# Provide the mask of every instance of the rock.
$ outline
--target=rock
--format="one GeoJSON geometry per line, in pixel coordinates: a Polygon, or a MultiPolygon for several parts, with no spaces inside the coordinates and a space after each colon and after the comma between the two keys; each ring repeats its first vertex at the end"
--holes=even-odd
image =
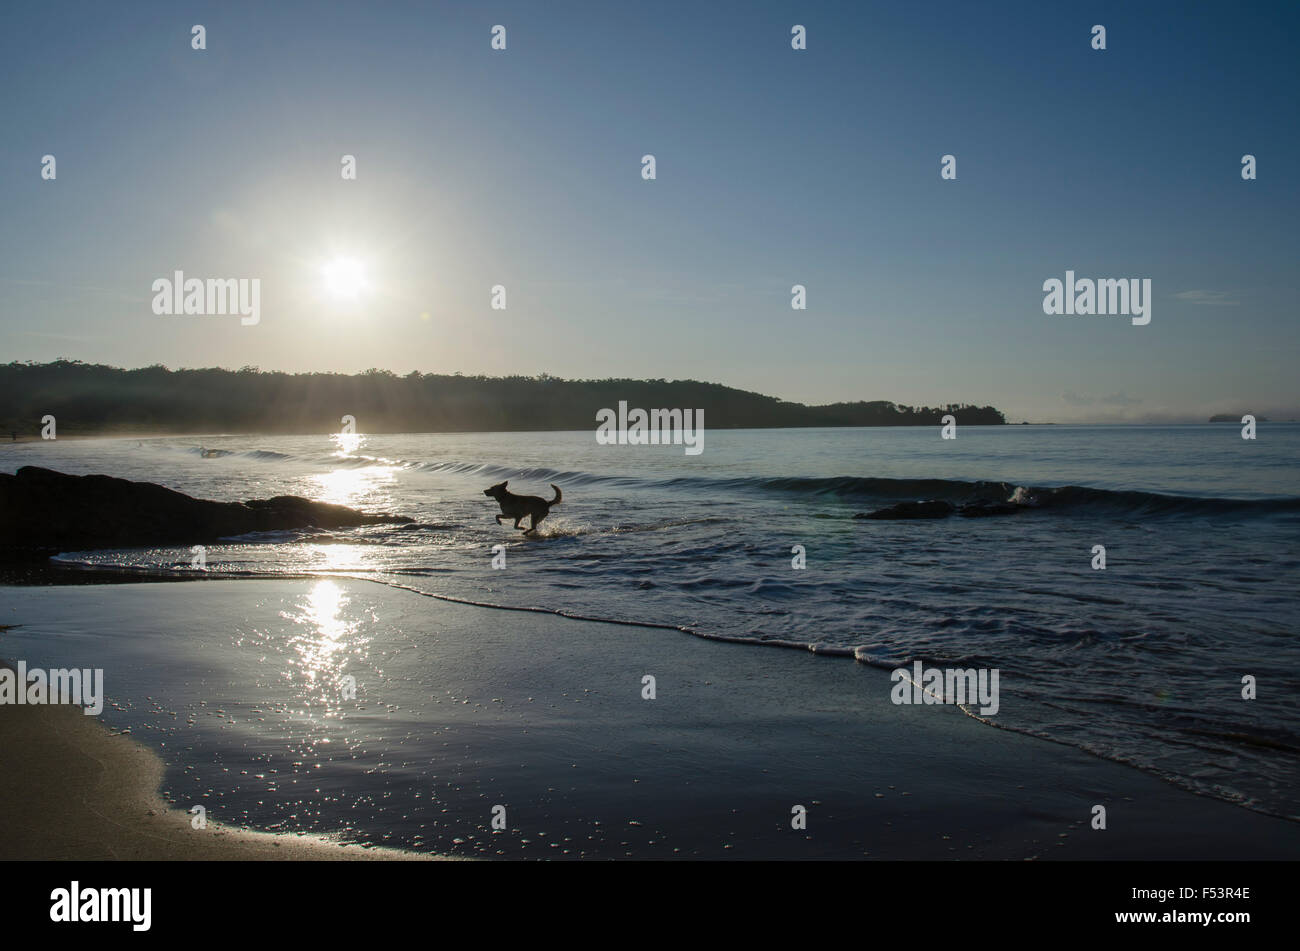
{"type": "Polygon", "coordinates": [[[1024,506],[1009,502],[983,499],[963,504],[958,509],[956,513],[964,517],[985,517],[999,515],[1015,514],[1021,512],[1024,506]]]}
{"type": "Polygon", "coordinates": [[[204,543],[251,532],[310,528],[334,529],[386,523],[410,523],[410,518],[387,514],[366,514],[343,506],[288,496],[242,502],[219,502],[197,499],[153,483],[135,482],[102,475],[75,476],[28,465],[13,475],[0,473],[0,548],[69,550],[204,543]]]}
{"type": "Polygon", "coordinates": [[[854,515],[854,519],[909,519],[942,518],[951,514],[954,510],[952,503],[940,500],[902,502],[870,513],[859,513],[854,515]]]}

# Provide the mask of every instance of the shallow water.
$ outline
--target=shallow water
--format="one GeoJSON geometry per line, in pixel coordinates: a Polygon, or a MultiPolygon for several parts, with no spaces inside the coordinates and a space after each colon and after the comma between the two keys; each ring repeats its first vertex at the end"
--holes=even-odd
{"type": "MultiPolygon", "coordinates": [[[[947,442],[933,429],[707,431],[704,454],[689,457],[680,446],[598,446],[591,432],[365,436],[345,446],[329,436],[74,440],[0,447],[0,469],[32,465],[155,481],[204,498],[240,499],[288,493],[412,516],[415,525],[262,536],[207,548],[207,570],[220,576],[359,575],[462,599],[685,627],[702,634],[815,646],[889,668],[912,661],[1000,670],[999,725],[1040,735],[1147,769],[1193,790],[1278,815],[1300,817],[1295,789],[1300,778],[1300,652],[1294,637],[1300,605],[1300,425],[1264,423],[1255,441],[1244,441],[1237,425],[1098,427],[1026,426],[967,428],[947,442]],[[1008,498],[1020,488],[1038,504],[1012,517],[912,521],[853,520],[852,515],[910,498],[1008,498]],[[565,497],[534,540],[497,525],[482,488],[505,478],[515,492],[552,496],[548,483],[560,484],[565,497]],[[1258,678],[1259,699],[1241,699],[1244,675],[1258,678]],[[1091,568],[1096,544],[1106,546],[1106,570],[1091,568]],[[496,544],[505,545],[505,570],[491,568],[496,544]],[[791,567],[796,544],[806,551],[806,569],[791,567]]],[[[63,561],[110,570],[192,571],[188,549],[148,549],[63,555],[63,561]]]]}

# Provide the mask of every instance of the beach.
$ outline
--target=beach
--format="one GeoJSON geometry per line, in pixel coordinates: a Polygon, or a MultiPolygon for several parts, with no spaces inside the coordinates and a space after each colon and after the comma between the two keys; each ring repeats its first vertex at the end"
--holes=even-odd
{"type": "MultiPolygon", "coordinates": [[[[1300,825],[1186,791],[1151,775],[1065,746],[982,724],[949,705],[894,705],[889,673],[843,657],[715,642],[678,632],[458,604],[359,579],[331,578],[2,589],[3,612],[0,657],[30,665],[103,667],[107,704],[98,718],[69,707],[0,706],[0,806],[9,820],[0,858],[391,858],[415,854],[522,858],[887,859],[1284,859],[1300,850],[1300,825]],[[356,700],[339,700],[320,686],[327,673],[355,676],[356,700]],[[190,829],[189,807],[206,803],[208,830],[190,829]],[[338,846],[336,841],[401,847],[405,852],[338,846]],[[1096,805],[1106,809],[1106,829],[1091,828],[1096,805]],[[791,822],[798,806],[806,810],[805,829],[791,822]]],[[[1003,680],[1002,706],[1015,705],[1015,680],[1003,680]]]]}
{"type": "MultiPolygon", "coordinates": [[[[93,583],[102,590],[139,580],[365,577],[415,591],[504,607],[537,608],[611,622],[652,624],[745,643],[766,664],[781,655],[769,645],[855,656],[885,672],[917,663],[998,673],[1011,700],[996,715],[997,724],[1136,767],[1206,796],[1295,821],[1300,818],[1300,716],[1294,703],[1300,652],[1292,635],[1298,604],[1293,585],[1300,493],[1295,483],[1300,427],[1273,423],[1257,447],[1222,425],[971,427],[949,442],[925,428],[714,431],[706,453],[690,457],[671,447],[599,446],[590,433],[367,434],[344,446],[323,435],[162,437],[0,445],[0,464],[17,472],[34,465],[72,474],[106,473],[222,503],[293,496],[412,520],[381,524],[318,524],[305,503],[290,522],[229,521],[210,534],[195,517],[212,506],[159,506],[146,488],[114,506],[90,492],[54,503],[36,480],[7,507],[12,543],[41,536],[46,559],[0,557],[0,584],[93,583]],[[482,489],[507,480],[514,493],[564,494],[534,537],[495,520],[500,508],[482,489]],[[908,507],[940,510],[937,519],[876,518],[908,507]],[[1244,697],[1246,674],[1262,687],[1244,697]]],[[[182,616],[166,645],[175,650],[213,633],[182,616]]],[[[281,674],[298,670],[281,656],[281,674]]],[[[261,677],[254,664],[240,678],[261,677]]]]}
{"type": "Polygon", "coordinates": [[[6,706],[0,709],[0,807],[5,817],[5,833],[0,842],[0,860],[146,861],[349,860],[420,860],[434,857],[384,848],[363,848],[322,837],[263,833],[211,823],[203,831],[192,828],[192,816],[170,807],[157,792],[165,769],[155,752],[66,706],[6,706]]]}

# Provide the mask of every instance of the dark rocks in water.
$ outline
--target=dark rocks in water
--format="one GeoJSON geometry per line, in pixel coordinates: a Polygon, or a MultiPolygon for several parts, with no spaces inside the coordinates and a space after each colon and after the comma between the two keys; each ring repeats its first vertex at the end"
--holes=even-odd
{"type": "Polygon", "coordinates": [[[983,499],[963,504],[957,510],[957,514],[964,517],[983,517],[1014,514],[1021,512],[1025,506],[1019,505],[1011,502],[983,499]]]}
{"type": "Polygon", "coordinates": [[[952,503],[940,500],[928,500],[924,501],[906,501],[869,513],[859,513],[854,515],[854,519],[912,519],[943,518],[951,514],[955,508],[952,503]]]}
{"type": "Polygon", "coordinates": [[[28,465],[13,475],[0,473],[0,547],[19,549],[69,550],[201,543],[253,532],[310,528],[335,529],[375,524],[412,522],[409,518],[387,514],[366,514],[343,506],[287,496],[241,502],[220,502],[197,499],[153,483],[135,482],[102,475],[75,476],[28,465]]]}

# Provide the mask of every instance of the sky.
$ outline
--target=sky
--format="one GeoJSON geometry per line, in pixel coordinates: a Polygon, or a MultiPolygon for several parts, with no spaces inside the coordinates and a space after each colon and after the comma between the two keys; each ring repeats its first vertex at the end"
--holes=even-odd
{"type": "Polygon", "coordinates": [[[67,358],[114,365],[487,374],[702,379],[808,403],[885,399],[907,404],[991,403],[1015,421],[1199,421],[1216,412],[1300,416],[1297,333],[1297,67],[1300,3],[536,3],[168,2],[5,5],[0,21],[0,361],[67,358]],[[1152,320],[1044,314],[1044,281],[1076,277],[1150,279],[1152,320]],[[155,315],[153,282],[179,270],[188,278],[259,279],[260,318],[155,315]],[[1256,156],[1257,180],[1242,180],[1242,155],[1256,156]],[[791,49],[792,25],[806,27],[807,50],[791,49]],[[791,309],[792,285],[806,286],[806,310],[791,309]],[[956,179],[941,178],[941,156],[955,156],[956,179]],[[205,26],[206,50],[192,49],[192,25],[205,26]],[[356,179],[342,178],[342,155],[356,156],[356,179]],[[506,49],[491,49],[493,26],[505,26],[506,49]],[[1094,24],[1106,27],[1106,49],[1092,49],[1094,24]],[[492,309],[493,286],[506,288],[506,309],[492,309]],[[43,156],[55,156],[56,178],[42,178],[43,156]],[[642,178],[645,154],[655,155],[656,178],[642,178]],[[338,288],[340,273],[357,275],[361,286],[338,288]]]}

